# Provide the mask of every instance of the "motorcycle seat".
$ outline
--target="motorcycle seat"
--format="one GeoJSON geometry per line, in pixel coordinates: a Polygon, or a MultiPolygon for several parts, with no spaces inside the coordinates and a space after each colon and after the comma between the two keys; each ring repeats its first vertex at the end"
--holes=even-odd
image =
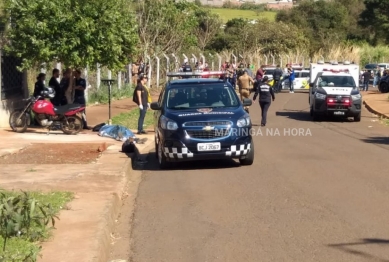
{"type": "Polygon", "coordinates": [[[67,105],[54,107],[54,110],[56,114],[64,114],[70,111],[72,111],[80,108],[84,106],[83,105],[77,104],[71,104],[67,105]]]}

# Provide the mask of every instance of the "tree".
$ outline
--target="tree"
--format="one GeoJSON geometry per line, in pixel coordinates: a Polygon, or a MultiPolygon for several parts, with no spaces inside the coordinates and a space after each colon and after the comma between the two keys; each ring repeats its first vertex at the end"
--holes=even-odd
{"type": "Polygon", "coordinates": [[[378,44],[382,42],[388,44],[389,44],[389,33],[388,35],[389,27],[389,11],[388,13],[389,0],[365,0],[364,2],[366,9],[361,13],[360,18],[360,23],[363,27],[368,29],[372,34],[372,39],[373,44],[378,44]]]}
{"type": "Polygon", "coordinates": [[[222,22],[218,15],[214,14],[213,14],[208,10],[202,9],[198,9],[196,13],[196,16],[198,20],[198,25],[195,31],[197,38],[199,48],[200,48],[203,52],[205,48],[212,40],[217,34],[217,33],[221,31],[222,22]]]}
{"type": "Polygon", "coordinates": [[[337,1],[323,1],[325,0],[311,1],[308,0],[299,2],[299,5],[287,11],[282,11],[277,14],[276,21],[280,21],[293,24],[304,30],[304,35],[310,39],[310,46],[309,50],[311,55],[320,49],[329,49],[334,43],[338,43],[346,40],[350,22],[348,11],[346,7],[337,1]]]}
{"type": "Polygon", "coordinates": [[[179,50],[196,44],[196,38],[193,33],[197,25],[197,22],[195,12],[199,7],[193,3],[170,0],[166,0],[162,1],[158,0],[145,0],[143,1],[139,1],[136,8],[137,16],[137,20],[139,28],[139,34],[141,43],[141,47],[146,53],[153,54],[162,52],[169,53],[173,53],[179,50]]]}
{"type": "Polygon", "coordinates": [[[93,68],[98,63],[113,70],[123,68],[128,62],[131,56],[135,54],[137,42],[137,28],[129,9],[129,0],[114,0],[110,1],[102,0],[23,0],[17,1],[5,0],[7,14],[11,14],[11,27],[7,33],[10,43],[5,50],[22,59],[22,69],[28,69],[41,63],[58,61],[71,68],[84,68],[88,66],[93,68]]]}

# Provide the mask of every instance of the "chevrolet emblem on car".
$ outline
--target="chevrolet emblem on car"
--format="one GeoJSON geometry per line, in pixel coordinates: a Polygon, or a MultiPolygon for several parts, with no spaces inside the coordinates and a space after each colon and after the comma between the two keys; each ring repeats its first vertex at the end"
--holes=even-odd
{"type": "Polygon", "coordinates": [[[215,129],[215,127],[211,126],[207,126],[203,127],[203,130],[207,131],[211,131],[215,129]]]}

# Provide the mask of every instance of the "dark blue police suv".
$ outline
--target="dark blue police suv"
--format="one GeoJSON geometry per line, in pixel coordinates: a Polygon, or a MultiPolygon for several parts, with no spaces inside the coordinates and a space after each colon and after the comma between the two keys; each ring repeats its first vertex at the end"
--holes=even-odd
{"type": "Polygon", "coordinates": [[[195,73],[167,73],[171,77],[179,77],[183,79],[172,80],[167,83],[158,100],[150,105],[151,109],[155,111],[154,115],[155,125],[155,144],[156,154],[159,161],[160,168],[165,169],[170,167],[173,162],[230,158],[239,159],[241,165],[251,165],[254,160],[254,147],[251,132],[252,125],[249,114],[242,107],[252,105],[251,99],[245,99],[241,102],[233,87],[226,80],[224,72],[211,72],[195,73]]]}

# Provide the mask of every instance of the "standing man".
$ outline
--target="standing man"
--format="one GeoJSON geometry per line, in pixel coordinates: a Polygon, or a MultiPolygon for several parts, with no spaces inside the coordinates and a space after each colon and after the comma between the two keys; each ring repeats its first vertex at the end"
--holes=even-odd
{"type": "MultiPolygon", "coordinates": [[[[75,72],[75,90],[74,94],[75,98],[74,99],[74,103],[80,104],[86,107],[85,91],[86,89],[86,80],[82,78],[81,77],[81,72],[78,68],[75,72]]],[[[87,124],[86,118],[86,114],[85,109],[82,113],[83,124],[83,128],[86,129],[90,129],[87,124]]]]}
{"type": "Polygon", "coordinates": [[[63,98],[64,98],[64,94],[62,91],[60,84],[57,79],[59,78],[60,71],[59,70],[55,68],[52,72],[52,76],[50,80],[49,81],[49,87],[52,87],[55,91],[55,96],[52,100],[51,98],[51,103],[55,106],[61,106],[63,98]]]}
{"type": "Polygon", "coordinates": [[[140,110],[139,113],[140,111],[138,122],[138,134],[146,134],[146,133],[143,128],[144,121],[145,115],[146,117],[147,110],[150,105],[149,100],[149,93],[146,87],[145,86],[148,81],[148,80],[147,76],[143,75],[142,75],[139,80],[137,85],[135,89],[134,101],[138,106],[140,110]]]}
{"type": "Polygon", "coordinates": [[[290,89],[290,93],[294,93],[294,88],[295,74],[294,69],[293,69],[291,64],[290,63],[288,67],[289,81],[290,89]]]}
{"type": "Polygon", "coordinates": [[[273,75],[274,85],[273,83],[274,90],[277,94],[277,92],[281,92],[282,87],[280,81],[283,74],[283,72],[279,65],[277,65],[276,69],[274,71],[273,75]]]}
{"type": "MultiPolygon", "coordinates": [[[[188,60],[189,59],[184,59],[184,62],[182,66],[179,71],[182,72],[186,73],[191,72],[192,72],[192,68],[189,63],[188,60]]],[[[181,77],[184,78],[190,78],[190,76],[183,76],[185,77],[181,77]]]]}
{"type": "Polygon", "coordinates": [[[41,96],[39,99],[40,100],[45,100],[44,96],[43,98],[41,95],[41,92],[44,91],[45,87],[45,85],[44,83],[46,78],[46,74],[42,73],[40,73],[37,78],[37,82],[35,83],[33,95],[36,99],[37,96],[41,96]]]}
{"type": "MultiPolygon", "coordinates": [[[[238,83],[239,91],[242,103],[244,98],[249,98],[251,89],[251,85],[249,84],[254,84],[254,80],[248,75],[247,70],[243,70],[243,75],[238,78],[238,83]]],[[[244,108],[247,113],[249,113],[249,108],[248,106],[244,108]]]]}
{"type": "Polygon", "coordinates": [[[363,76],[363,91],[368,91],[370,78],[371,77],[371,73],[367,70],[365,70],[365,71],[362,76],[363,76]]]}
{"type": "Polygon", "coordinates": [[[268,78],[266,75],[263,79],[262,83],[260,83],[258,89],[257,89],[253,98],[254,102],[259,93],[259,102],[261,109],[261,114],[262,118],[261,122],[261,126],[266,126],[267,120],[267,112],[271,104],[272,103],[270,102],[275,100],[275,96],[272,88],[268,83],[268,78]]]}

